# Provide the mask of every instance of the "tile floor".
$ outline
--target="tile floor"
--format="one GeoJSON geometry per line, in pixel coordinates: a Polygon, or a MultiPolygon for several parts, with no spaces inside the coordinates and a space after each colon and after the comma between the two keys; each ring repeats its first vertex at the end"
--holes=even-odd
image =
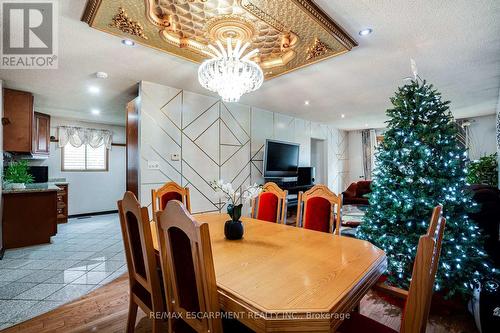
{"type": "Polygon", "coordinates": [[[0,330],[31,318],[82,296],[90,291],[111,281],[127,271],[118,216],[117,213],[86,218],[70,219],[68,223],[58,225],[58,234],[52,238],[52,243],[17,249],[6,250],[4,257],[0,262],[0,330]]]}

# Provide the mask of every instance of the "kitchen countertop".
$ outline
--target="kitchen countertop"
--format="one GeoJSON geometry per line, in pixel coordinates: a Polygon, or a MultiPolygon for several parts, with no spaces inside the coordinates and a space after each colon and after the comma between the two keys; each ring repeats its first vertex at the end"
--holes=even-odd
{"type": "Polygon", "coordinates": [[[49,178],[48,182],[51,183],[63,185],[67,185],[70,183],[66,181],[66,178],[49,178]]]}
{"type": "MultiPolygon", "coordinates": [[[[10,194],[23,193],[44,192],[59,191],[62,189],[54,184],[55,183],[50,182],[48,183],[40,183],[26,184],[26,188],[24,189],[2,189],[2,194],[10,194]]],[[[58,182],[56,183],[60,184],[62,183],[58,182]]]]}

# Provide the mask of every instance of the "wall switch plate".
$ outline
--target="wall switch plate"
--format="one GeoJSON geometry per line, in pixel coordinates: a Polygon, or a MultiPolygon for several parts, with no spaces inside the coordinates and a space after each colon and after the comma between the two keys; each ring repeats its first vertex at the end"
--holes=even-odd
{"type": "Polygon", "coordinates": [[[175,153],[173,153],[169,156],[171,157],[171,161],[179,161],[180,159],[180,155],[175,153]]]}
{"type": "Polygon", "coordinates": [[[153,170],[158,170],[160,169],[160,165],[158,161],[148,161],[148,166],[147,164],[148,169],[153,170]]]}

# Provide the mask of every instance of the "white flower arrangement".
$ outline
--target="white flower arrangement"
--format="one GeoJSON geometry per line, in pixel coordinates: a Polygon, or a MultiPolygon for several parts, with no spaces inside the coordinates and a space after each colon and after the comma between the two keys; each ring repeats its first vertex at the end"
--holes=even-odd
{"type": "Polygon", "coordinates": [[[255,183],[255,184],[248,186],[242,191],[241,189],[237,191],[233,187],[231,183],[226,183],[222,180],[214,181],[216,180],[210,182],[210,186],[219,194],[220,199],[225,200],[228,205],[236,205],[236,204],[240,198],[244,201],[247,202],[258,196],[261,191],[261,186],[255,183]]]}

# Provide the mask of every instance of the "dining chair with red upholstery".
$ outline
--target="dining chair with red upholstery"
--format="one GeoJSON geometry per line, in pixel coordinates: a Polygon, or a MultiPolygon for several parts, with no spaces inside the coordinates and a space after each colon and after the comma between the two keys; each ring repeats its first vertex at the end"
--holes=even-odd
{"type": "Polygon", "coordinates": [[[169,321],[170,331],[179,332],[186,331],[222,333],[222,322],[219,316],[192,316],[193,313],[214,314],[220,311],[213,259],[208,224],[199,222],[194,219],[180,201],[172,200],[167,203],[165,210],[157,212],[158,234],[164,288],[167,292],[167,306],[170,312],[175,313],[182,319],[175,321],[169,321]]]}
{"type": "Polygon", "coordinates": [[[175,182],[166,182],[161,188],[157,189],[152,189],[152,207],[153,219],[155,219],[157,211],[165,209],[167,203],[171,200],[177,200],[182,202],[190,213],[191,209],[190,204],[190,195],[189,188],[181,186],[175,182]]]}
{"type": "Polygon", "coordinates": [[[281,189],[278,185],[273,182],[268,182],[263,185],[262,190],[256,198],[252,200],[252,207],[251,216],[254,218],[265,221],[279,223],[283,224],[286,223],[287,203],[287,199],[288,191],[281,189]]]}
{"type": "Polygon", "coordinates": [[[297,225],[307,229],[332,233],[334,232],[336,235],[340,235],[340,226],[342,201],[341,197],[332,192],[327,186],[319,184],[314,186],[306,192],[299,192],[298,197],[297,220],[297,225]]]}
{"type": "MultiPolygon", "coordinates": [[[[161,280],[154,251],[148,211],[146,207],[141,207],[135,195],[131,192],[126,192],[122,200],[117,202],[129,277],[129,286],[130,290],[129,309],[126,333],[134,332],[138,306],[147,314],[152,313],[162,313],[164,310],[164,304],[161,286],[161,280]]],[[[153,319],[153,332],[160,332],[163,322],[159,319],[153,319]]]]}
{"type": "MultiPolygon", "coordinates": [[[[377,290],[405,300],[405,305],[403,310],[401,324],[399,332],[404,333],[421,333],[425,332],[430,308],[435,278],[438,266],[446,220],[441,216],[442,210],[442,206],[436,206],[433,211],[430,224],[427,233],[421,236],[419,240],[410,284],[409,291],[383,284],[379,284],[374,287],[377,290]]],[[[345,320],[339,328],[338,332],[398,332],[372,319],[362,315],[357,312],[352,312],[350,318],[345,320]]]]}

